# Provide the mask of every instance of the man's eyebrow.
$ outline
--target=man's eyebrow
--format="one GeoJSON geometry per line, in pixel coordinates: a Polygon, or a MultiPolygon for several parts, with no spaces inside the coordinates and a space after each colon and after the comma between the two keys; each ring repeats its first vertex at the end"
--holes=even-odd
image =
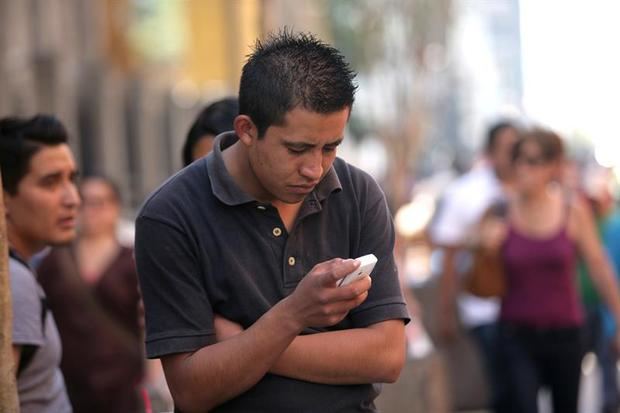
{"type": "MultiPolygon", "coordinates": [[[[303,149],[316,147],[317,145],[313,143],[306,142],[288,141],[287,139],[283,139],[283,144],[288,147],[296,149],[303,149]]],[[[326,143],[324,146],[337,146],[341,144],[344,138],[340,137],[331,142],[326,143]]]]}
{"type": "Polygon", "coordinates": [[[341,144],[344,138],[340,137],[331,142],[328,143],[324,146],[337,146],[341,144]]]}
{"type": "Polygon", "coordinates": [[[62,171],[52,171],[41,175],[38,179],[40,180],[44,180],[53,178],[56,179],[61,177],[62,175],[62,171]]]}
{"type": "MultiPolygon", "coordinates": [[[[61,178],[64,173],[63,171],[51,171],[42,175],[38,178],[39,180],[52,179],[57,179],[61,178]]],[[[81,173],[77,169],[70,172],[69,176],[71,179],[75,179],[79,177],[81,173]]]]}

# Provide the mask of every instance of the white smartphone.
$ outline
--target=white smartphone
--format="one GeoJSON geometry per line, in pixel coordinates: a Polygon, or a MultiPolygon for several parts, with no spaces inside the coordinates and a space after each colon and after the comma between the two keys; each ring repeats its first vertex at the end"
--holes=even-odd
{"type": "Polygon", "coordinates": [[[358,269],[350,273],[341,279],[338,285],[343,286],[349,284],[354,281],[366,275],[370,275],[372,272],[376,263],[377,263],[377,257],[373,254],[369,254],[355,259],[361,262],[361,264],[358,269]]]}

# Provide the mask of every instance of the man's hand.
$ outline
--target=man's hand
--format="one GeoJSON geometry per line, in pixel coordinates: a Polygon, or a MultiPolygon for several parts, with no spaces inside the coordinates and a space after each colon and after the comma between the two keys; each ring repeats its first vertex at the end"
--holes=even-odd
{"type": "Polygon", "coordinates": [[[334,325],[344,319],[350,310],[360,305],[367,297],[371,284],[371,280],[369,276],[364,277],[348,285],[338,287],[337,282],[342,278],[359,267],[360,263],[352,259],[344,259],[336,258],[318,264],[303,278],[291,295],[285,299],[292,315],[302,327],[321,327],[334,325]]]}
{"type": "MultiPolygon", "coordinates": [[[[290,304],[295,305],[303,328],[308,327],[318,327],[334,325],[341,321],[347,315],[349,311],[362,303],[367,297],[371,282],[369,275],[346,286],[338,287],[338,281],[346,275],[359,267],[359,263],[351,259],[344,260],[337,258],[316,265],[304,278],[290,297],[290,304]]],[[[218,343],[224,341],[242,332],[244,328],[239,324],[216,314],[214,318],[214,326],[218,343]]]]}

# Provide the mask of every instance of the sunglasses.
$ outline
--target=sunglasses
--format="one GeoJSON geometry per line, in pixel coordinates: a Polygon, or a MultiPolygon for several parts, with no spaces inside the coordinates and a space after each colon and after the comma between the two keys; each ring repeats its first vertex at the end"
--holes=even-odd
{"type": "Polygon", "coordinates": [[[102,208],[117,201],[112,197],[82,197],[82,207],[98,209],[102,208]]]}
{"type": "Polygon", "coordinates": [[[517,163],[523,164],[534,167],[539,166],[541,166],[547,163],[547,161],[544,157],[540,156],[520,156],[516,159],[517,163]]]}

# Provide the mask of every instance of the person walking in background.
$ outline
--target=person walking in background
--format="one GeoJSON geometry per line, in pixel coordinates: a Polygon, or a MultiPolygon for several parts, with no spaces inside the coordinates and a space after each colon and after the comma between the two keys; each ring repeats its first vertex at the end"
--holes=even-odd
{"type": "Polygon", "coordinates": [[[581,197],[571,196],[558,181],[564,153],[561,140],[554,132],[538,129],[525,132],[513,148],[512,159],[515,170],[514,196],[510,198],[505,219],[489,215],[481,225],[480,246],[500,255],[507,285],[501,304],[499,337],[500,359],[507,385],[510,411],[517,413],[538,413],[538,391],[542,386],[550,388],[554,413],[576,413],[581,369],[584,315],[576,284],[577,257],[582,256],[598,291],[612,310],[616,320],[620,320],[620,295],[613,270],[600,243],[590,211],[581,197]]]}
{"type": "Polygon", "coordinates": [[[59,120],[49,115],[38,115],[30,119],[14,118],[0,118],[0,165],[4,192],[3,197],[10,255],[9,270],[13,311],[13,341],[19,402],[21,413],[67,413],[72,411],[62,374],[59,367],[62,350],[54,315],[47,307],[45,294],[41,288],[29,260],[46,246],[69,243],[75,236],[76,221],[80,200],[75,183],[77,172],[76,164],[67,142],[67,132],[59,120]]]}
{"type": "Polygon", "coordinates": [[[119,244],[116,234],[121,206],[120,194],[115,184],[108,179],[100,176],[92,176],[81,180],[80,191],[83,200],[79,223],[79,236],[72,246],[55,248],[42,261],[38,269],[41,284],[47,295],[49,306],[55,314],[64,350],[61,366],[66,382],[68,393],[76,413],[117,412],[139,412],[142,404],[140,390],[143,372],[142,316],[139,311],[140,300],[132,249],[119,244]]]}
{"type": "Polygon", "coordinates": [[[460,276],[465,270],[458,265],[458,257],[462,256],[470,239],[474,237],[479,222],[484,212],[494,203],[505,199],[507,190],[513,178],[510,157],[512,147],[517,138],[517,128],[509,122],[499,122],[489,128],[485,146],[485,163],[464,175],[449,186],[443,196],[437,213],[429,229],[429,235],[433,244],[442,251],[442,260],[438,306],[439,338],[445,345],[455,338],[459,327],[457,316],[474,339],[484,364],[488,384],[491,391],[491,405],[496,411],[502,402],[500,376],[497,370],[497,328],[496,324],[499,307],[498,300],[493,298],[481,298],[460,290],[460,276]]]}
{"type": "MultiPolygon", "coordinates": [[[[603,413],[616,413],[620,408],[620,392],[618,386],[618,371],[619,351],[615,338],[618,334],[619,325],[617,321],[613,316],[612,310],[605,305],[602,309],[603,318],[602,329],[603,333],[602,348],[599,364],[600,362],[603,378],[603,413]]],[[[608,204],[609,209],[607,209],[602,222],[601,235],[602,239],[616,272],[616,277],[620,276],[620,211],[615,203],[615,197],[612,197],[611,205],[608,204]]]]}
{"type": "Polygon", "coordinates": [[[379,389],[374,383],[396,381],[405,360],[404,324],[408,319],[393,256],[395,233],[385,198],[377,184],[369,175],[336,157],[355,97],[354,74],[339,51],[308,34],[294,34],[285,30],[257,44],[242,70],[239,93],[240,114],[234,120],[234,132],[218,135],[212,153],[178,173],[148,197],[136,220],[136,260],[145,308],[147,357],[161,358],[177,409],[186,412],[376,411],[374,404],[379,389]],[[339,286],[337,281],[360,266],[353,258],[372,253],[379,258],[371,277],[364,277],[349,285],[339,286]]]}
{"type": "Polygon", "coordinates": [[[187,166],[194,161],[206,155],[211,152],[215,137],[221,133],[233,130],[233,123],[234,119],[239,113],[239,106],[236,98],[228,97],[214,102],[205,107],[199,114],[190,128],[183,146],[182,153],[183,166],[187,166]]]}
{"type": "MultiPolygon", "coordinates": [[[[596,354],[601,375],[601,413],[616,413],[620,407],[620,395],[618,387],[617,368],[618,358],[613,339],[615,327],[613,321],[596,291],[584,261],[579,262],[579,274],[580,288],[586,316],[586,346],[585,351],[590,351],[596,354]]],[[[614,181],[612,171],[606,168],[596,167],[590,167],[583,170],[582,191],[592,209],[600,238],[615,269],[617,276],[620,271],[620,212],[617,208],[613,185],[614,181]]]]}

